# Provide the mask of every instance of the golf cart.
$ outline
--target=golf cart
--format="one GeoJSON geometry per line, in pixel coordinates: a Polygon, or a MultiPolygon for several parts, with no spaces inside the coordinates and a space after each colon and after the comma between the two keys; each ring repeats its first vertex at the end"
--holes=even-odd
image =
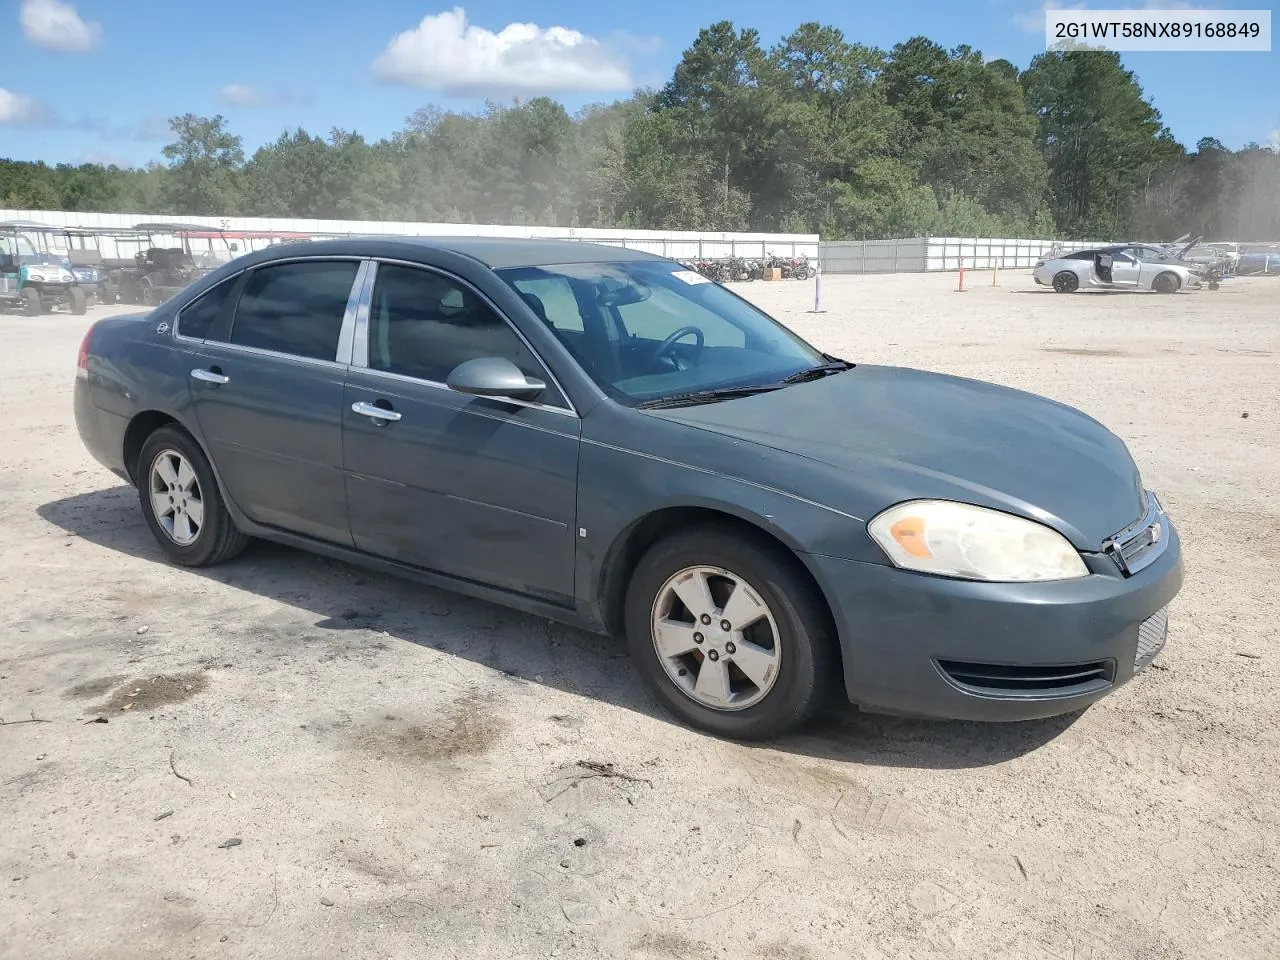
{"type": "Polygon", "coordinates": [[[181,236],[198,265],[211,264],[219,266],[244,254],[282,243],[303,242],[311,239],[309,234],[280,231],[247,231],[207,227],[197,231],[182,231],[181,236]]]}
{"type": "Polygon", "coordinates": [[[111,232],[99,228],[83,227],[66,227],[62,232],[66,248],[66,264],[78,282],[98,304],[111,304],[116,302],[118,291],[118,281],[112,274],[118,271],[118,265],[114,265],[103,255],[103,241],[111,232]]]}
{"type": "Polygon", "coordinates": [[[119,298],[124,302],[154,306],[175,295],[195,280],[216,268],[217,264],[209,262],[197,263],[186,234],[209,231],[208,226],[176,223],[139,223],[133,229],[137,235],[146,235],[146,246],[134,255],[134,264],[119,270],[119,298]],[[178,239],[180,245],[160,246],[157,242],[157,237],[178,239]]]}
{"type": "Polygon", "coordinates": [[[38,249],[32,239],[50,231],[48,225],[27,221],[0,221],[0,306],[21,309],[26,316],[38,316],[60,306],[77,315],[82,315],[87,311],[88,296],[71,271],[63,253],[48,249],[38,249]]]}

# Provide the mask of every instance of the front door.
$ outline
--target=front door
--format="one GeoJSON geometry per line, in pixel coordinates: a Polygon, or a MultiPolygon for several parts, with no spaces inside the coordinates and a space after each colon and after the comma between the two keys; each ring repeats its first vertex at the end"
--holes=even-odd
{"type": "Polygon", "coordinates": [[[351,530],[358,549],[446,574],[569,605],[574,597],[575,518],[580,421],[522,337],[465,281],[425,268],[381,263],[373,286],[367,329],[367,350],[358,343],[343,402],[345,467],[351,530]],[[534,403],[466,396],[444,386],[449,373],[462,361],[487,356],[503,356],[549,387],[534,403]]]}
{"type": "Polygon", "coordinates": [[[1114,255],[1111,270],[1112,281],[1117,285],[1135,287],[1139,285],[1141,267],[1140,263],[1130,254],[1123,252],[1118,252],[1114,255]]]}
{"type": "MultiPolygon", "coordinates": [[[[354,315],[353,286],[361,263],[356,260],[303,260],[258,268],[243,281],[235,308],[223,312],[203,344],[192,351],[191,389],[199,427],[228,494],[251,521],[345,545],[351,545],[342,472],[342,419],[345,365],[337,363],[338,340],[349,305],[354,315]]],[[[189,328],[180,314],[177,331],[184,336],[189,328]]]]}

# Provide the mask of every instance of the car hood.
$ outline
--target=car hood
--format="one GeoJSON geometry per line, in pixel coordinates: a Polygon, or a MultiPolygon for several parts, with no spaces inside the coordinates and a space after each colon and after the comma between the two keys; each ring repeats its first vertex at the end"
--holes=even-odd
{"type": "Polygon", "coordinates": [[[859,365],[851,370],[819,380],[737,400],[657,411],[664,418],[826,464],[847,476],[848,502],[828,505],[859,512],[863,518],[896,502],[923,497],[958,500],[1005,510],[1052,525],[1081,549],[1092,550],[1143,515],[1145,502],[1139,472],[1125,444],[1102,425],[1078,410],[1033,394],[974,380],[897,367],[859,365]]]}

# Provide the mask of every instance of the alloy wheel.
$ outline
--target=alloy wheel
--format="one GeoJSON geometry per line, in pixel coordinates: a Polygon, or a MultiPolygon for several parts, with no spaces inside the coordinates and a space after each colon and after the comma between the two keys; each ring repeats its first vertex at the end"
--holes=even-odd
{"type": "Polygon", "coordinates": [[[184,455],[168,447],[163,450],[153,459],[149,474],[149,489],[152,511],[159,526],[172,541],[180,546],[189,546],[197,540],[204,526],[204,502],[196,473],[184,455]]]}
{"type": "Polygon", "coordinates": [[[667,674],[684,693],[699,704],[719,711],[738,711],[763,701],[777,681],[783,651],[776,619],[761,596],[740,576],[720,567],[696,566],[683,568],[670,577],[658,591],[651,610],[651,630],[654,647],[667,674]]]}

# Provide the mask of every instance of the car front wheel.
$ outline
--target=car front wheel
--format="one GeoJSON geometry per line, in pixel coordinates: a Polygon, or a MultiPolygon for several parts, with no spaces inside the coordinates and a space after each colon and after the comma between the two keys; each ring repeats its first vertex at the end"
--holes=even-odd
{"type": "Polygon", "coordinates": [[[192,567],[213,565],[231,559],[244,548],[248,539],[236,528],[221,496],[211,468],[200,447],[186,432],[175,426],[164,426],[153,432],[143,445],[135,472],[141,504],[146,521],[159,545],[173,562],[192,567]]]}
{"type": "Polygon", "coordinates": [[[1073,293],[1079,288],[1079,278],[1074,272],[1068,271],[1061,271],[1053,279],[1053,289],[1059,293],[1073,293]]]}
{"type": "Polygon", "coordinates": [[[727,529],[705,526],[661,540],[646,553],[634,571],[626,601],[626,631],[631,655],[648,684],[665,707],[691,725],[715,734],[741,740],[760,740],[778,737],[802,725],[818,711],[839,674],[834,635],[824,603],[796,561],[780,549],[727,529]]]}

